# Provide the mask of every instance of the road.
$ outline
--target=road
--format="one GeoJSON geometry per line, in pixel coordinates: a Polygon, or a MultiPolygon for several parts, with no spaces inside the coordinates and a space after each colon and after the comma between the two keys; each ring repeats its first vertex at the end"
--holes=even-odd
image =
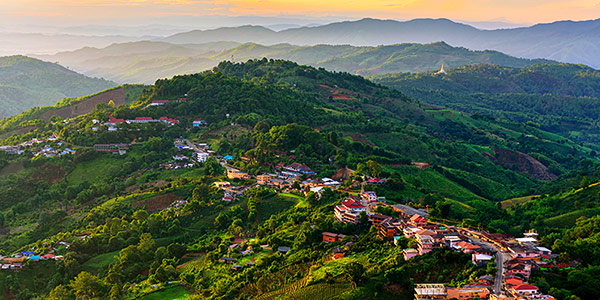
{"type": "Polygon", "coordinates": [[[492,250],[495,254],[496,258],[495,262],[497,267],[497,271],[494,282],[494,286],[493,290],[494,294],[498,295],[502,293],[502,287],[504,271],[504,262],[510,258],[509,254],[502,251],[496,246],[490,243],[484,241],[478,238],[469,235],[469,239],[475,244],[477,244],[487,249],[492,250]]]}

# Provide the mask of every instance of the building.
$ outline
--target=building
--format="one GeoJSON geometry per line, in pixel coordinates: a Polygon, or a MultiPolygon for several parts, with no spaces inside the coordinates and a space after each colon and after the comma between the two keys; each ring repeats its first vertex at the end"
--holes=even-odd
{"type": "Polygon", "coordinates": [[[401,230],[401,225],[400,221],[394,218],[388,217],[382,221],[377,225],[378,231],[378,236],[382,239],[393,239],[401,230]]]}
{"type": "Polygon", "coordinates": [[[169,103],[169,100],[155,100],[151,102],[150,106],[161,106],[166,104],[169,103]]]}
{"type": "Polygon", "coordinates": [[[203,120],[197,120],[193,121],[193,127],[197,127],[206,126],[207,124],[207,122],[203,120]]]}
{"type": "Polygon", "coordinates": [[[316,173],[307,166],[299,163],[293,163],[289,165],[284,167],[283,168],[283,172],[281,173],[287,174],[285,173],[298,174],[302,174],[311,175],[316,173]]]}
{"type": "Polygon", "coordinates": [[[417,227],[424,227],[426,226],[428,221],[427,218],[417,214],[414,214],[409,220],[409,224],[414,226],[417,227]]]}
{"type": "Polygon", "coordinates": [[[485,265],[491,261],[492,260],[492,256],[484,254],[479,254],[473,253],[472,256],[472,263],[477,266],[481,266],[485,265]]]}
{"type": "Polygon", "coordinates": [[[428,235],[424,235],[416,234],[415,236],[417,240],[419,254],[422,255],[428,253],[432,251],[434,246],[434,240],[432,236],[428,235]]]}
{"type": "Polygon", "coordinates": [[[326,243],[330,243],[335,242],[342,241],[342,239],[346,237],[346,235],[333,233],[329,232],[323,232],[322,234],[323,238],[322,242],[326,243]]]}
{"type": "Polygon", "coordinates": [[[256,176],[257,180],[257,184],[262,185],[266,185],[270,182],[271,178],[271,176],[267,174],[261,174],[263,175],[258,175],[256,176]]]}
{"type": "Polygon", "coordinates": [[[414,288],[415,296],[414,300],[421,300],[442,299],[446,299],[447,294],[445,286],[442,284],[436,284],[430,283],[432,284],[415,284],[414,288]]]}
{"type": "Polygon", "coordinates": [[[455,288],[450,287],[446,288],[447,299],[461,299],[459,300],[468,299],[487,299],[490,293],[487,288],[455,288]]]}
{"type": "Polygon", "coordinates": [[[361,211],[366,211],[366,207],[361,204],[356,200],[350,198],[342,202],[341,205],[336,206],[334,209],[335,218],[339,221],[343,222],[347,222],[357,224],[359,221],[359,215],[361,211]]]}
{"type": "Polygon", "coordinates": [[[344,250],[340,248],[335,248],[332,250],[333,254],[332,259],[340,259],[344,257],[344,250]]]}
{"type": "Polygon", "coordinates": [[[412,248],[408,248],[403,250],[403,256],[405,260],[406,261],[407,261],[412,258],[419,255],[419,253],[416,249],[412,248]]]}
{"type": "Polygon", "coordinates": [[[252,177],[247,173],[245,173],[233,168],[227,168],[227,177],[230,179],[249,179],[252,177]]]}
{"type": "Polygon", "coordinates": [[[214,185],[218,188],[222,188],[220,189],[229,187],[232,185],[228,182],[214,182],[214,185]]]}
{"type": "Polygon", "coordinates": [[[94,149],[95,151],[104,152],[108,152],[125,151],[129,149],[129,145],[127,144],[96,144],[94,145],[94,149]]]}

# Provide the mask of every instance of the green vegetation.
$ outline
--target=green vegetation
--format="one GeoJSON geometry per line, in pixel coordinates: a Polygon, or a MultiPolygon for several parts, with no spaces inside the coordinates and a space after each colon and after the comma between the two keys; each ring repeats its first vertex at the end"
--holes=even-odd
{"type": "Polygon", "coordinates": [[[448,107],[473,114],[473,117],[485,120],[494,119],[525,123],[562,136],[580,143],[585,143],[598,150],[600,132],[596,122],[600,105],[600,87],[599,83],[600,72],[582,65],[562,64],[538,64],[519,68],[496,65],[492,66],[488,65],[466,66],[447,70],[447,74],[439,74],[431,72],[415,74],[392,74],[378,75],[373,78],[376,82],[393,87],[408,95],[429,103],[448,107]]]}
{"type": "Polygon", "coordinates": [[[53,105],[60,100],[67,97],[78,97],[90,94],[115,86],[115,83],[102,79],[91,78],[74,72],[56,64],[22,56],[13,56],[11,57],[0,57],[0,103],[2,107],[0,118],[8,117],[17,114],[34,107],[48,106],[53,105]]]}
{"type": "MultiPolygon", "coordinates": [[[[430,217],[516,235],[533,228],[548,236],[547,247],[554,243],[571,223],[560,229],[555,223],[597,213],[599,185],[589,184],[600,179],[598,164],[588,148],[534,126],[469,116],[413,100],[399,92],[346,73],[334,73],[285,61],[262,59],[240,64],[223,62],[209,72],[174,77],[147,88],[132,87],[120,105],[97,104],[87,113],[66,120],[57,115],[49,123],[30,113],[15,117],[5,127],[16,130],[28,127],[31,131],[3,139],[4,144],[16,144],[56,136],[57,140],[23,147],[22,155],[0,154],[0,167],[7,168],[0,180],[0,250],[7,254],[34,248],[35,252],[62,255],[65,260],[40,262],[51,270],[26,285],[27,291],[0,272],[0,285],[10,297],[49,299],[99,298],[104,299],[183,299],[194,297],[213,299],[275,299],[284,295],[297,299],[335,296],[340,299],[411,299],[413,282],[445,282],[456,287],[462,285],[489,271],[470,264],[470,256],[440,249],[404,262],[402,249],[408,248],[408,241],[401,240],[398,247],[377,237],[377,231],[363,215],[357,224],[335,222],[332,208],[350,194],[358,194],[363,175],[387,179],[385,184],[365,186],[394,203],[430,209],[430,217]],[[290,190],[255,186],[255,180],[228,180],[242,193],[232,202],[222,201],[225,192],[213,184],[227,179],[219,157],[232,155],[229,165],[251,175],[274,172],[278,166],[296,162],[308,165],[319,178],[332,176],[344,166],[356,171],[338,191],[306,192],[294,181],[290,190]],[[205,162],[195,164],[193,169],[166,169],[160,166],[180,153],[191,157],[192,150],[174,148],[173,141],[180,138],[210,145],[216,154],[205,162]],[[128,119],[142,116],[178,118],[180,124],[120,124],[115,132],[95,124],[107,121],[109,117],[128,119]],[[92,146],[99,143],[128,143],[131,148],[123,155],[93,151],[92,146]],[[71,146],[77,153],[51,157],[33,154],[45,146],[60,149],[71,146]],[[344,241],[328,244],[322,243],[322,231],[346,234],[344,241]],[[541,195],[503,209],[501,200],[532,194],[541,195]],[[155,99],[177,99],[187,94],[187,101],[148,106],[155,99]],[[331,260],[333,248],[344,248],[344,259],[331,260]],[[208,126],[192,127],[193,120],[207,120],[208,126]],[[176,208],[171,205],[180,200],[188,202],[176,208]]],[[[584,254],[558,243],[555,251],[578,257],[584,254]]],[[[596,295],[570,286],[563,289],[577,295],[596,295]]],[[[595,261],[589,261],[589,267],[576,272],[594,272],[595,261]]],[[[37,270],[27,265],[19,275],[37,270]]],[[[382,213],[396,214],[389,209],[381,208],[382,213]]],[[[593,244],[595,235],[583,242],[593,244]]],[[[565,236],[576,240],[579,233],[565,236]]],[[[72,108],[82,102],[65,104],[72,108]]]]}

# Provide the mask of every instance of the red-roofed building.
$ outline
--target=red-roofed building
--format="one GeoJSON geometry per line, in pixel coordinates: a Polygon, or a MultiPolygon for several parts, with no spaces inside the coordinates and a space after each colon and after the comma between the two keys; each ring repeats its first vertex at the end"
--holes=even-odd
{"type": "Polygon", "coordinates": [[[355,224],[359,222],[359,213],[366,210],[366,207],[364,206],[356,200],[349,198],[349,199],[342,201],[341,205],[336,206],[334,209],[335,218],[339,221],[344,222],[349,222],[355,224]]]}
{"type": "Polygon", "coordinates": [[[322,242],[329,243],[341,241],[342,239],[346,237],[346,235],[333,233],[329,232],[322,232],[323,240],[322,242]]]}
{"type": "Polygon", "coordinates": [[[116,124],[125,122],[125,120],[123,119],[118,119],[111,116],[110,115],[109,119],[110,120],[105,123],[107,125],[114,125],[116,124]]]}
{"type": "Polygon", "coordinates": [[[153,101],[152,101],[150,105],[153,106],[159,106],[163,105],[170,102],[168,101],[170,100],[155,100],[153,101]]]}
{"type": "Polygon", "coordinates": [[[410,219],[408,223],[416,227],[423,227],[427,225],[427,218],[424,217],[417,214],[414,214],[410,219]]]}
{"type": "Polygon", "coordinates": [[[460,241],[454,245],[454,248],[464,253],[473,253],[479,250],[481,247],[474,245],[464,241],[460,241]]]}
{"type": "Polygon", "coordinates": [[[536,286],[528,284],[522,284],[514,287],[513,289],[522,295],[527,295],[538,294],[539,292],[539,288],[536,286]]]}

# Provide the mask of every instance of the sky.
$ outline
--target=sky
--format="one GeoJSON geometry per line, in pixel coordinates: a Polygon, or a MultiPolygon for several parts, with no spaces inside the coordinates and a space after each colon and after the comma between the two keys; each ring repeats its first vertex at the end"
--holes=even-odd
{"type": "Polygon", "coordinates": [[[583,20],[600,18],[600,0],[414,0],[252,0],[0,0],[0,25],[12,24],[69,26],[88,24],[117,25],[128,25],[157,24],[162,20],[167,20],[175,25],[184,25],[177,20],[188,20],[192,17],[215,16],[252,16],[275,17],[272,22],[289,20],[298,22],[323,21],[336,21],[342,19],[357,19],[367,17],[402,20],[417,18],[444,18],[467,21],[499,21],[523,24],[545,23],[560,20],[583,20]]]}

